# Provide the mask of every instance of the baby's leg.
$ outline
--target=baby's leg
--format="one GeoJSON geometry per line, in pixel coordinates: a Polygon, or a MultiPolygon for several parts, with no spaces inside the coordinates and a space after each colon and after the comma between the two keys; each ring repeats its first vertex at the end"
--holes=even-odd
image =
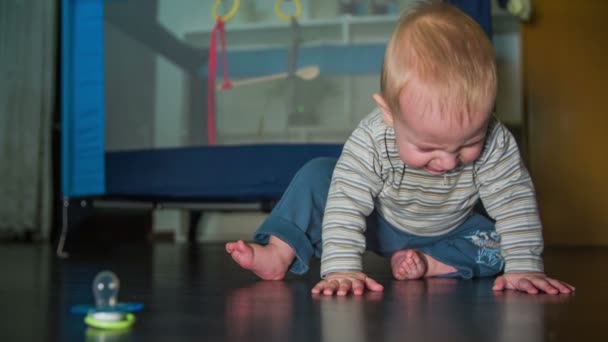
{"type": "Polygon", "coordinates": [[[226,244],[226,250],[239,265],[245,269],[252,271],[261,278],[265,280],[279,280],[283,279],[287,271],[295,256],[293,249],[287,244],[278,238],[271,236],[267,245],[261,245],[254,243],[246,243],[241,240],[234,242],[230,242],[226,244]]]}
{"type": "Polygon", "coordinates": [[[242,241],[230,242],[226,245],[226,250],[241,267],[252,271],[263,279],[270,280],[283,279],[287,271],[297,274],[302,274],[308,272],[310,259],[314,256],[320,256],[322,247],[321,236],[321,230],[323,214],[328,191],[336,159],[330,158],[316,158],[307,163],[300,169],[279,201],[254,235],[255,243],[247,244],[242,241]]]}
{"type": "Polygon", "coordinates": [[[394,227],[377,212],[375,211],[367,218],[366,242],[369,249],[381,255],[387,256],[391,255],[391,267],[393,276],[399,280],[441,276],[456,272],[457,270],[448,263],[439,260],[430,253],[424,247],[432,246],[436,241],[436,237],[422,237],[404,232],[394,227]]]}
{"type": "Polygon", "coordinates": [[[391,258],[391,267],[393,276],[398,280],[413,279],[419,279],[423,277],[434,277],[448,274],[456,272],[455,268],[439,261],[428,255],[413,249],[407,249],[395,252],[391,258]]]}
{"type": "Polygon", "coordinates": [[[427,277],[440,276],[465,278],[494,276],[502,271],[504,267],[504,261],[500,253],[500,239],[494,228],[494,223],[482,215],[475,214],[470,217],[458,228],[446,236],[427,238],[420,237],[413,240],[408,250],[396,252],[393,256],[393,273],[397,279],[409,279],[423,276],[427,277]]]}

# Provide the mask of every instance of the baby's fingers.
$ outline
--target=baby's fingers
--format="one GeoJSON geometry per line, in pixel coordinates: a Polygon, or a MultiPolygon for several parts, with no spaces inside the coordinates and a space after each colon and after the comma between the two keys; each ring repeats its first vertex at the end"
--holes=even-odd
{"type": "Polygon", "coordinates": [[[574,291],[574,288],[568,284],[562,282],[558,280],[546,277],[541,278],[534,278],[530,279],[530,280],[536,288],[543,291],[548,294],[555,295],[562,293],[564,294],[568,294],[574,291]]]}
{"type": "Polygon", "coordinates": [[[507,287],[507,282],[504,276],[498,276],[495,281],[492,289],[495,291],[502,291],[506,289],[507,287]]]}
{"type": "Polygon", "coordinates": [[[357,280],[352,280],[352,293],[357,296],[358,296],[362,295],[365,291],[365,285],[363,281],[356,279],[357,280]]]}
{"type": "Polygon", "coordinates": [[[549,294],[559,294],[559,289],[553,286],[553,284],[549,282],[549,278],[533,278],[530,280],[536,289],[541,290],[546,293],[549,294]]]}
{"type": "Polygon", "coordinates": [[[377,282],[373,279],[369,277],[366,277],[365,282],[366,287],[370,290],[376,292],[384,291],[383,290],[383,285],[377,282]]]}
{"type": "Polygon", "coordinates": [[[346,296],[348,293],[353,287],[353,285],[351,281],[347,279],[343,279],[339,280],[339,287],[337,291],[337,295],[340,296],[346,296]]]}
{"type": "Polygon", "coordinates": [[[548,278],[547,281],[549,281],[558,291],[559,289],[559,293],[567,294],[571,293],[575,291],[575,288],[571,285],[567,283],[554,279],[548,278]]]}
{"type": "Polygon", "coordinates": [[[323,293],[325,295],[333,295],[334,292],[339,288],[339,284],[337,280],[333,279],[331,280],[323,280],[316,284],[311,291],[314,294],[319,294],[323,293]]]}
{"type": "Polygon", "coordinates": [[[368,278],[364,281],[357,279],[331,279],[323,280],[316,284],[311,290],[312,294],[321,294],[327,296],[331,296],[335,294],[339,296],[346,296],[351,291],[353,295],[360,296],[365,292],[366,287],[372,291],[383,291],[383,286],[370,278],[368,278]]]}
{"type": "Polygon", "coordinates": [[[311,290],[311,293],[314,294],[318,294],[323,291],[323,286],[322,282],[318,282],[311,290]]]}
{"type": "Polygon", "coordinates": [[[529,294],[538,294],[538,290],[534,283],[528,279],[526,278],[522,278],[517,282],[516,287],[517,289],[521,291],[526,292],[529,294]]]}

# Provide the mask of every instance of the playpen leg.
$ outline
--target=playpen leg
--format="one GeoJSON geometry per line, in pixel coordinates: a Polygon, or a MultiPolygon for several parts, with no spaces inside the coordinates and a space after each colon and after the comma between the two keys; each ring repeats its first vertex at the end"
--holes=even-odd
{"type": "Polygon", "coordinates": [[[188,242],[191,243],[196,243],[198,232],[198,226],[200,222],[203,212],[202,210],[191,210],[189,213],[189,221],[188,238],[188,242]]]}
{"type": "Polygon", "coordinates": [[[68,215],[69,205],[69,200],[66,198],[64,198],[62,208],[62,217],[61,232],[56,251],[57,256],[60,258],[66,258],[70,255],[65,251],[65,245],[69,229],[68,215]]]}

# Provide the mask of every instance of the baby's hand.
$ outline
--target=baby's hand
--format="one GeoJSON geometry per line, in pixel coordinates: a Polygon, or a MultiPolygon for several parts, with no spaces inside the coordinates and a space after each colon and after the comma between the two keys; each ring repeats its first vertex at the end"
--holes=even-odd
{"type": "Polygon", "coordinates": [[[367,277],[366,274],[359,272],[351,272],[347,273],[333,273],[329,274],[312,288],[312,294],[322,294],[327,296],[331,296],[335,294],[339,296],[344,296],[351,292],[355,295],[362,295],[366,288],[372,291],[383,291],[383,286],[371,278],[367,277]]]}
{"type": "Polygon", "coordinates": [[[496,278],[493,288],[496,291],[501,291],[505,289],[509,289],[521,291],[530,294],[535,294],[539,293],[539,290],[549,294],[568,294],[575,291],[574,287],[562,281],[550,278],[542,273],[508,273],[496,278]]]}

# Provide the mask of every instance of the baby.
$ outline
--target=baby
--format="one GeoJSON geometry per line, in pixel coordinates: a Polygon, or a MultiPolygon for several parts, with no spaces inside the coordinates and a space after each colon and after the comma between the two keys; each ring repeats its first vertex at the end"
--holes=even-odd
{"type": "Polygon", "coordinates": [[[251,244],[240,241],[226,243],[226,250],[240,266],[267,280],[283,279],[287,271],[302,274],[308,271],[310,259],[314,255],[321,258],[321,280],[312,290],[313,294],[335,295],[362,294],[364,290],[383,291],[383,286],[365,274],[362,265],[362,255],[366,249],[391,258],[392,276],[400,280],[428,277],[457,277],[464,278],[496,276],[494,290],[513,289],[535,294],[541,291],[551,294],[572,293],[575,287],[544,275],[542,258],[543,240],[533,185],[523,164],[514,138],[505,127],[492,116],[497,86],[494,48],[481,28],[469,17],[453,6],[436,1],[419,3],[404,12],[387,46],[381,80],[381,93],[372,95],[378,107],[361,121],[345,144],[340,159],[320,158],[307,163],[296,175],[280,201],[255,234],[251,244]],[[480,199],[490,218],[474,211],[474,207],[480,199]]]}

